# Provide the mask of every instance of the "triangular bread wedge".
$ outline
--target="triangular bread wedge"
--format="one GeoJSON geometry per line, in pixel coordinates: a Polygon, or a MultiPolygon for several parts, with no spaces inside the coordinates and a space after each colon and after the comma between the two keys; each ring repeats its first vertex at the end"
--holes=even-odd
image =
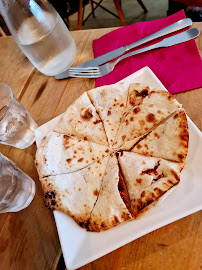
{"type": "Polygon", "coordinates": [[[133,140],[149,132],[153,128],[160,122],[167,117],[172,113],[179,109],[181,106],[174,97],[169,94],[169,93],[165,91],[160,90],[158,91],[151,91],[144,99],[142,103],[131,110],[127,113],[123,119],[118,132],[116,141],[113,147],[118,148],[128,141],[133,140]]]}
{"type": "Polygon", "coordinates": [[[123,115],[126,109],[127,98],[128,94],[128,84],[115,84],[117,85],[112,85],[104,86],[91,90],[87,92],[101,119],[102,119],[110,147],[113,146],[123,115]]]}
{"type": "Polygon", "coordinates": [[[183,109],[181,109],[165,122],[152,131],[143,139],[135,145],[131,151],[142,155],[163,158],[171,161],[180,162],[185,162],[187,154],[188,148],[188,142],[189,138],[188,131],[187,120],[186,115],[183,109]]]}
{"type": "Polygon", "coordinates": [[[50,132],[49,134],[42,144],[38,149],[36,155],[36,165],[40,178],[47,176],[61,174],[70,173],[82,169],[87,166],[109,155],[111,150],[106,146],[79,139],[75,137],[73,138],[67,135],[55,132],[50,132]]]}
{"type": "Polygon", "coordinates": [[[91,212],[96,201],[100,190],[102,181],[106,167],[109,157],[105,157],[98,163],[94,163],[86,168],[85,168],[73,173],[54,176],[50,176],[45,178],[40,179],[44,195],[44,200],[47,207],[53,210],[57,210],[62,211],[66,213],[74,219],[80,226],[85,227],[87,222],[90,217],[91,212]]]}
{"type": "Polygon", "coordinates": [[[185,164],[181,163],[172,162],[158,158],[152,157],[146,157],[135,153],[123,151],[119,156],[119,161],[131,202],[131,207],[133,216],[136,217],[145,207],[158,199],[162,195],[175,185],[180,181],[179,175],[185,164]]]}
{"type": "Polygon", "coordinates": [[[90,231],[94,231],[98,232],[102,230],[106,230],[123,222],[127,220],[131,220],[132,217],[123,200],[120,194],[119,187],[119,168],[116,156],[114,154],[109,160],[105,174],[103,180],[102,185],[98,199],[93,210],[90,218],[88,224],[88,228],[90,231]]]}
{"type": "Polygon", "coordinates": [[[57,125],[54,129],[54,131],[65,134],[70,135],[76,135],[76,137],[80,139],[84,139],[100,144],[104,145],[108,145],[107,139],[102,121],[97,113],[95,108],[91,102],[86,92],[85,92],[73,103],[72,103],[64,113],[61,119],[57,125]]]}

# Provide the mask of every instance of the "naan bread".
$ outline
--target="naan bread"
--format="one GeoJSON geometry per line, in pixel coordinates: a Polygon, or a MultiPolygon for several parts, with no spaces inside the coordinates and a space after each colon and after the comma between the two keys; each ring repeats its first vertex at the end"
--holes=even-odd
{"type": "Polygon", "coordinates": [[[114,155],[110,157],[106,172],[103,179],[101,190],[99,194],[98,199],[93,210],[90,218],[88,224],[88,228],[90,231],[94,231],[98,232],[102,230],[106,230],[123,222],[127,220],[133,219],[130,213],[120,195],[118,187],[119,181],[119,169],[116,156],[114,155]]]}
{"type": "Polygon", "coordinates": [[[167,92],[136,83],[132,84],[119,84],[100,87],[86,92],[80,97],[67,109],[58,125],[44,139],[36,154],[36,165],[44,193],[44,199],[47,206],[52,209],[65,212],[75,220],[79,225],[88,230],[98,232],[102,230],[106,230],[123,222],[137,217],[155,204],[161,196],[180,181],[179,175],[184,166],[188,148],[188,132],[186,115],[180,104],[167,92]]]}
{"type": "Polygon", "coordinates": [[[63,115],[60,121],[54,129],[54,131],[65,134],[70,135],[75,135],[79,139],[83,139],[88,140],[92,142],[108,146],[107,138],[105,133],[103,124],[99,116],[96,111],[95,107],[92,104],[86,92],[84,92],[75,102],[71,104],[63,115]]]}
{"type": "Polygon", "coordinates": [[[75,137],[73,138],[67,135],[55,132],[50,132],[49,134],[42,144],[38,149],[36,155],[36,165],[40,178],[52,175],[56,175],[70,173],[82,169],[87,166],[109,155],[111,150],[106,146],[79,139],[75,137]]]}
{"type": "Polygon", "coordinates": [[[109,144],[110,147],[113,146],[123,115],[126,109],[127,98],[128,94],[128,85],[126,84],[117,84],[115,85],[103,86],[96,89],[91,90],[87,92],[101,119],[102,119],[109,144]]]}
{"type": "Polygon", "coordinates": [[[141,210],[142,210],[148,205],[155,201],[166,192],[180,181],[179,175],[184,166],[184,163],[179,163],[167,161],[159,158],[151,157],[146,157],[135,153],[129,152],[124,151],[119,157],[119,162],[125,181],[131,202],[131,207],[133,216],[137,216],[141,210]]]}
{"type": "Polygon", "coordinates": [[[188,148],[188,142],[189,138],[188,131],[187,120],[186,115],[183,109],[181,109],[165,122],[152,131],[143,139],[138,143],[135,146],[132,150],[132,152],[138,153],[142,155],[163,158],[171,161],[180,162],[185,162],[187,154],[188,148]]]}
{"type": "Polygon", "coordinates": [[[123,119],[118,132],[117,137],[114,147],[115,148],[122,146],[126,142],[133,140],[147,133],[158,124],[158,123],[162,121],[172,113],[179,109],[181,106],[174,97],[169,94],[169,93],[165,91],[152,91],[144,98],[142,103],[129,111],[123,119]]]}
{"type": "Polygon", "coordinates": [[[66,213],[74,219],[80,226],[85,227],[87,222],[90,217],[91,212],[96,201],[100,190],[102,181],[106,167],[109,157],[104,157],[100,162],[96,162],[86,168],[79,170],[79,171],[68,174],[59,175],[46,177],[40,179],[42,186],[44,194],[44,200],[47,207],[53,210],[57,210],[62,211],[66,213]]]}

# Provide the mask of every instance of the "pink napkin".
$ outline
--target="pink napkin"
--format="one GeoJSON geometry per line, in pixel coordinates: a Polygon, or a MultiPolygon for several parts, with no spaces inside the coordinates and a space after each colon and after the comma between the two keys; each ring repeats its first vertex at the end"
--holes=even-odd
{"type": "MultiPolygon", "coordinates": [[[[100,86],[108,84],[113,84],[129,75],[146,66],[150,68],[161,81],[171,94],[197,88],[202,87],[202,62],[195,41],[192,40],[187,42],[167,48],[159,49],[134,56],[133,56],[122,61],[116,66],[113,72],[96,80],[96,86],[100,86]]],[[[185,17],[184,11],[182,10],[168,17],[162,19],[137,23],[115,30],[93,41],[94,56],[97,57],[112,50],[131,43],[165,27],[185,17]]]]}

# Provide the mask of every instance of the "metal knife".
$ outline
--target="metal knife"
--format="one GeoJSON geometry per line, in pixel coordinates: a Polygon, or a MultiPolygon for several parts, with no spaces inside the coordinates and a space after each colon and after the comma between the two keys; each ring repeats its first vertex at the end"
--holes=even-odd
{"type": "MultiPolygon", "coordinates": [[[[153,40],[179,30],[192,25],[192,20],[189,18],[185,18],[162,29],[156,32],[137,41],[128,45],[121,47],[110,52],[93,59],[82,64],[77,66],[78,67],[95,67],[110,61],[120,56],[131,49],[139,46],[153,40]]],[[[69,71],[67,70],[55,76],[56,79],[64,79],[69,77],[69,71]]]]}

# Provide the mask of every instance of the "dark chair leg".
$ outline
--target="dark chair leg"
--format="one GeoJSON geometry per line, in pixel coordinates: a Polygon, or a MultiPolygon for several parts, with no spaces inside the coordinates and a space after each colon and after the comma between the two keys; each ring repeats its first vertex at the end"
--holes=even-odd
{"type": "Polygon", "coordinates": [[[143,9],[145,14],[146,13],[148,12],[148,11],[143,2],[141,1],[143,0],[137,0],[137,1],[143,9]]]}
{"type": "Polygon", "coordinates": [[[119,2],[119,0],[113,0],[119,16],[120,20],[122,25],[125,26],[126,24],[123,12],[119,2]]]}
{"type": "Polygon", "coordinates": [[[93,17],[95,18],[94,8],[93,3],[93,2],[94,1],[90,0],[92,13],[93,17]]]}
{"type": "Polygon", "coordinates": [[[80,30],[82,29],[83,15],[83,0],[79,0],[78,16],[77,29],[80,30]]]}

